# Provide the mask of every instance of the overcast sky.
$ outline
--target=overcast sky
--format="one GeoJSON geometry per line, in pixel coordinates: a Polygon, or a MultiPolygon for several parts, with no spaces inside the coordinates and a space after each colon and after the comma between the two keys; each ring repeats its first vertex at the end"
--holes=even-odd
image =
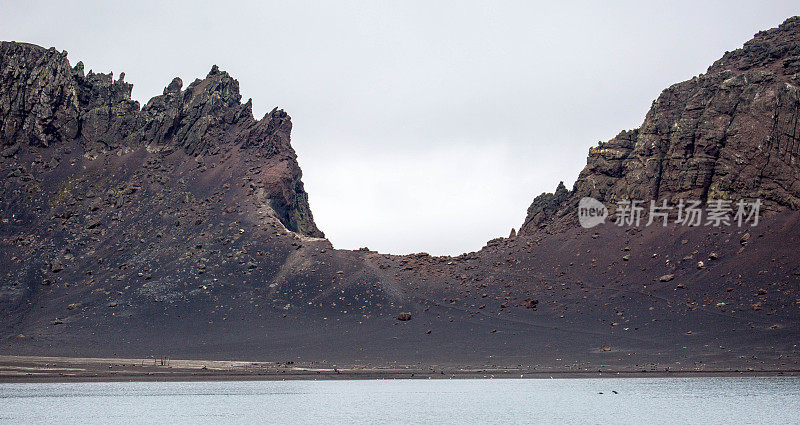
{"type": "Polygon", "coordinates": [[[68,51],[71,64],[83,59],[87,70],[125,72],[127,81],[134,84],[133,97],[143,104],[179,75],[185,83],[204,77],[215,63],[239,80],[243,99],[252,98],[257,118],[279,105],[293,117],[292,144],[297,151],[315,220],[337,248],[367,247],[390,253],[429,252],[435,254],[455,254],[480,249],[486,241],[518,228],[533,197],[554,189],[561,179],[570,187],[585,163],[589,147],[626,129],[639,127],[650,105],[663,88],[701,73],[727,50],[738,48],[757,31],[773,27],[800,11],[798,1],[706,2],[536,2],[332,1],[175,2],[143,1],[38,2],[0,0],[0,39],[24,41],[68,51]]]}

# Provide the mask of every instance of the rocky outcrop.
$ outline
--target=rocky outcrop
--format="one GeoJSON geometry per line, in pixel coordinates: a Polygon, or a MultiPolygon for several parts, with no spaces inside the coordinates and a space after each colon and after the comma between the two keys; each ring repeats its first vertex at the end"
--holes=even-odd
{"type": "Polygon", "coordinates": [[[561,181],[553,193],[543,193],[535,198],[528,210],[525,222],[521,228],[521,232],[526,228],[537,228],[550,222],[554,216],[569,198],[570,193],[561,181]]]}
{"type": "Polygon", "coordinates": [[[610,204],[623,199],[642,200],[666,200],[674,205],[679,199],[707,201],[711,199],[762,199],[766,212],[800,208],[800,147],[798,123],[800,104],[800,17],[792,17],[775,29],[760,32],[740,49],[727,53],[710,67],[706,73],[668,88],[655,100],[641,127],[621,133],[614,138],[590,149],[587,163],[571,191],[560,190],[537,197],[532,204],[520,232],[524,234],[545,228],[556,232],[576,223],[576,205],[581,198],[589,196],[610,204]]]}
{"type": "Polygon", "coordinates": [[[507,373],[595,372],[742,371],[797,372],[799,327],[796,300],[800,299],[800,213],[786,210],[764,218],[757,231],[735,228],[652,226],[645,230],[608,226],[586,231],[576,227],[555,234],[575,216],[571,204],[587,194],[607,201],[627,197],[673,197],[762,196],[772,209],[791,209],[796,191],[794,108],[796,21],[791,19],[780,29],[758,35],[763,41],[727,55],[706,75],[671,87],[655,102],[643,125],[591,150],[588,165],[571,191],[561,183],[554,193],[536,197],[521,232],[489,241],[482,250],[454,257],[438,257],[423,253],[402,256],[334,249],[314,226],[294,152],[289,144],[292,120],[278,108],[256,121],[248,101],[242,105],[236,81],[215,66],[207,76],[186,86],[177,78],[142,108],[130,99],[130,85],[107,74],[84,73],[82,63],[70,68],[64,53],[15,43],[2,43],[0,101],[2,117],[0,179],[0,354],[77,357],[235,359],[300,365],[286,369],[320,370],[320,365],[388,366],[388,370],[478,370],[501,367],[507,373]]]}
{"type": "Polygon", "coordinates": [[[2,42],[0,48],[0,116],[2,126],[0,130],[0,141],[3,147],[29,145],[39,147],[46,147],[64,140],[77,137],[79,130],[79,114],[78,95],[72,71],[66,58],[66,53],[25,43],[8,43],[2,42]]]}
{"type": "MultiPolygon", "coordinates": [[[[177,77],[165,88],[162,95],[154,97],[142,109],[131,97],[132,84],[124,82],[124,72],[115,81],[112,74],[85,72],[82,61],[70,68],[66,53],[25,43],[1,42],[0,50],[0,147],[10,169],[19,169],[14,159],[21,156],[41,157],[47,148],[74,147],[88,158],[93,159],[112,153],[130,152],[138,149],[168,153],[176,149],[191,157],[215,155],[234,147],[247,150],[250,158],[259,158],[263,166],[252,187],[259,187],[262,200],[288,230],[315,237],[325,237],[314,223],[295,153],[290,144],[291,120],[285,112],[276,108],[259,121],[253,118],[251,100],[242,104],[237,81],[215,65],[204,79],[197,79],[184,89],[182,81],[177,77]]],[[[57,166],[57,158],[49,164],[57,166]]]]}

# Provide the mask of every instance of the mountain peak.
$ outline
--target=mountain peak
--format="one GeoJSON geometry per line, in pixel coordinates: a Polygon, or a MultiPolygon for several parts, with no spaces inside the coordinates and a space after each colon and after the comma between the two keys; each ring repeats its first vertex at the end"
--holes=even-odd
{"type": "Polygon", "coordinates": [[[590,149],[586,167],[581,172],[571,192],[537,197],[532,203],[520,232],[532,232],[540,228],[559,230],[576,224],[576,205],[582,197],[592,197],[609,204],[623,199],[640,200],[666,200],[674,205],[679,199],[707,201],[711,199],[763,199],[765,212],[800,208],[800,146],[795,129],[800,103],[800,17],[792,17],[776,28],[760,32],[741,48],[727,53],[710,67],[707,73],[669,87],[656,99],[639,128],[619,133],[616,137],[590,149]]]}
{"type": "Polygon", "coordinates": [[[176,77],[163,89],[163,94],[153,97],[140,110],[139,103],[131,99],[132,84],[125,82],[123,72],[116,81],[111,73],[85,72],[82,61],[71,68],[66,53],[25,43],[3,42],[0,46],[0,110],[4,116],[0,133],[0,145],[9,157],[42,155],[41,150],[53,147],[81,150],[91,160],[112,154],[125,155],[145,149],[149,152],[172,152],[177,148],[190,157],[221,156],[235,148],[247,149],[248,161],[254,160],[270,171],[258,186],[264,189],[262,202],[273,209],[273,213],[288,230],[316,237],[325,236],[316,228],[301,180],[302,174],[290,143],[291,123],[288,114],[277,108],[257,122],[252,115],[252,101],[242,104],[238,81],[214,65],[204,79],[197,79],[183,89],[183,80],[176,77]]]}

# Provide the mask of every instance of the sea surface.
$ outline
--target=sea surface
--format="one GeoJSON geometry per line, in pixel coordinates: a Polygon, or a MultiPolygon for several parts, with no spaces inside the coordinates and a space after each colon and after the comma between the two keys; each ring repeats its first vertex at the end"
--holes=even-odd
{"type": "Polygon", "coordinates": [[[800,378],[603,378],[597,379],[518,379],[311,381],[70,383],[38,383],[0,384],[0,424],[370,424],[734,424],[800,424],[800,378]]]}

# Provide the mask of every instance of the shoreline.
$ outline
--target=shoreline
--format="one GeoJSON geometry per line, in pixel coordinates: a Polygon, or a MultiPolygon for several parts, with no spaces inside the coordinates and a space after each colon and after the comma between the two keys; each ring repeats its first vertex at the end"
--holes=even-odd
{"type": "Polygon", "coordinates": [[[424,379],[556,379],[601,378],[726,377],[800,377],[800,369],[739,370],[735,369],[679,370],[634,370],[633,368],[586,370],[519,368],[481,368],[465,366],[398,366],[394,367],[348,366],[335,366],[317,367],[306,364],[263,362],[162,359],[82,358],[22,356],[10,356],[0,355],[0,383],[56,383],[79,382],[165,382],[333,380],[424,379]]]}

